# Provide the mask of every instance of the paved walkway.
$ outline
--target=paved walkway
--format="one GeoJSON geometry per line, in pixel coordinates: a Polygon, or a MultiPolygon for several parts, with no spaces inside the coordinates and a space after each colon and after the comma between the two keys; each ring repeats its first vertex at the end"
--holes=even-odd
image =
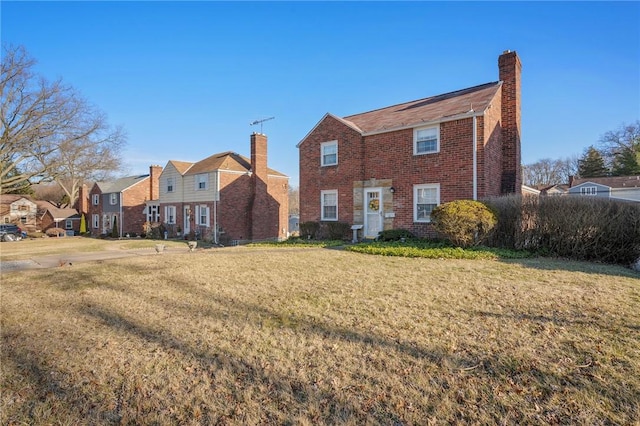
{"type": "MultiPolygon", "coordinates": [[[[146,248],[142,249],[113,250],[79,253],[60,254],[44,256],[35,256],[26,260],[13,260],[0,262],[0,272],[16,271],[37,269],[52,268],[84,262],[98,261],[148,255],[158,255],[154,248],[146,248]]],[[[184,247],[165,247],[165,253],[184,253],[188,252],[188,248],[184,247]]]]}

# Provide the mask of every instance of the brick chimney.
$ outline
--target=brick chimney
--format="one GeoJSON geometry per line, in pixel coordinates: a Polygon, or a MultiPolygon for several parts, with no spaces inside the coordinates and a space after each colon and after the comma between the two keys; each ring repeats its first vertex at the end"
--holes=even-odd
{"type": "Polygon", "coordinates": [[[160,183],[159,181],[160,175],[163,170],[162,166],[158,165],[150,165],[150,185],[149,200],[159,200],[159,187],[160,183]]]}
{"type": "Polygon", "coordinates": [[[78,193],[77,208],[80,214],[88,214],[88,207],[89,191],[86,184],[83,184],[79,189],[78,193]]]}
{"type": "Polygon", "coordinates": [[[499,78],[502,82],[502,108],[501,113],[502,135],[502,169],[501,190],[502,194],[513,193],[521,193],[522,176],[521,171],[521,72],[522,65],[519,58],[515,52],[507,50],[498,59],[499,71],[499,78]]]}
{"type": "Polygon", "coordinates": [[[254,132],[251,136],[251,166],[252,174],[251,178],[252,206],[251,227],[252,231],[251,240],[260,240],[270,238],[277,236],[277,227],[274,231],[269,229],[271,221],[271,213],[269,207],[269,199],[267,183],[268,182],[267,161],[267,139],[266,135],[254,132]]]}

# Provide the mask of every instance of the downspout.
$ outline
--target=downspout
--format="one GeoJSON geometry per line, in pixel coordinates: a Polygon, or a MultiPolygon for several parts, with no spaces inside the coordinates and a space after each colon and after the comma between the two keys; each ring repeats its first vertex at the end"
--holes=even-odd
{"type": "Polygon", "coordinates": [[[220,184],[219,179],[220,177],[219,170],[216,173],[216,187],[214,196],[213,209],[213,215],[214,237],[214,244],[218,245],[218,236],[217,213],[217,206],[219,198],[219,194],[220,184]]]}
{"type": "Polygon", "coordinates": [[[121,191],[119,194],[120,198],[119,203],[119,212],[120,220],[119,237],[122,238],[122,231],[124,227],[123,212],[122,206],[123,202],[123,195],[121,191]]]}
{"type": "Polygon", "coordinates": [[[473,118],[473,200],[477,200],[477,117],[474,113],[473,118]]]}

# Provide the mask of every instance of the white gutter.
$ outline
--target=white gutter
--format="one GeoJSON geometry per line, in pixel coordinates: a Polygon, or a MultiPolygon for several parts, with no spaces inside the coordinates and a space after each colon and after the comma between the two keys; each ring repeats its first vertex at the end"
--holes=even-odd
{"type": "Polygon", "coordinates": [[[477,200],[477,116],[473,114],[473,200],[477,200]]]}

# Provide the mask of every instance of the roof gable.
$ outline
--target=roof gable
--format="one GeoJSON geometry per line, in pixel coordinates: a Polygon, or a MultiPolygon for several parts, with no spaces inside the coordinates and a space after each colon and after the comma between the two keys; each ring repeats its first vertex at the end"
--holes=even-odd
{"type": "Polygon", "coordinates": [[[363,133],[362,129],[361,129],[356,125],[354,123],[334,115],[330,113],[326,113],[316,124],[295,147],[299,148],[304,141],[329,117],[335,119],[350,128],[361,134],[363,133]]]}
{"type": "Polygon", "coordinates": [[[122,192],[135,185],[139,183],[144,181],[149,178],[149,174],[143,174],[145,175],[131,176],[125,177],[117,179],[113,181],[105,182],[96,182],[96,184],[100,190],[102,194],[111,193],[117,193],[122,192]]]}
{"type": "Polygon", "coordinates": [[[602,185],[613,188],[640,188],[640,175],[634,175],[632,176],[621,176],[599,177],[576,179],[573,180],[572,187],[576,187],[585,183],[590,183],[602,185]]]}

